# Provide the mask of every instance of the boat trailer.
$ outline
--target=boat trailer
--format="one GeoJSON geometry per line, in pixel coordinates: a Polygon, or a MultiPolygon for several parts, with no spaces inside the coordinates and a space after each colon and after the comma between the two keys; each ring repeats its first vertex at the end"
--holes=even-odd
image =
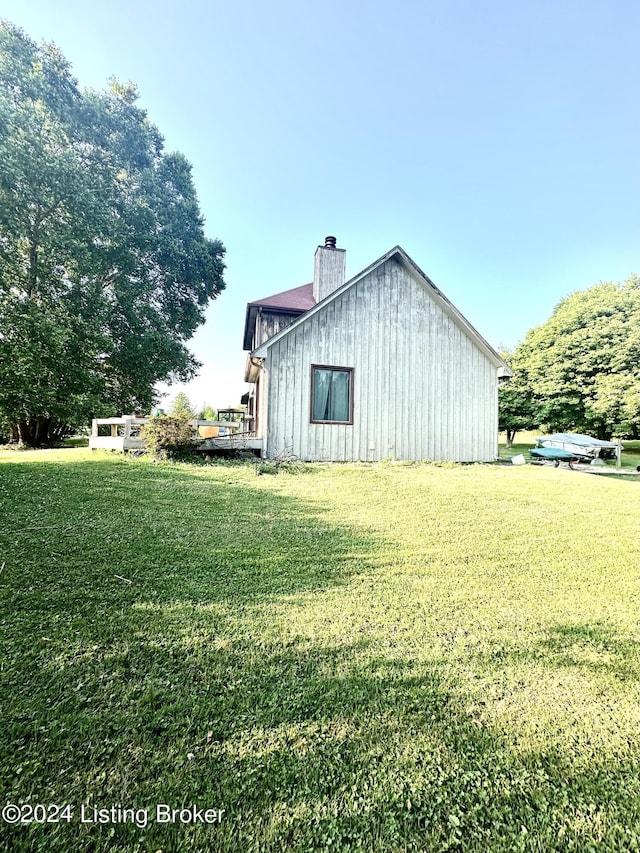
{"type": "Polygon", "coordinates": [[[529,450],[530,457],[535,461],[545,462],[544,461],[552,462],[556,468],[562,463],[567,463],[569,468],[573,470],[573,463],[581,461],[579,457],[567,450],[555,447],[537,447],[529,450]]]}

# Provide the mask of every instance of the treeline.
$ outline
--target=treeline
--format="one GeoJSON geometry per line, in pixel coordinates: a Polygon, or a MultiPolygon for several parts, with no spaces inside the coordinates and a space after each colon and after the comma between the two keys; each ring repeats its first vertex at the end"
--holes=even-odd
{"type": "Polygon", "coordinates": [[[586,290],[573,293],[560,302],[547,322],[530,330],[514,352],[503,354],[514,371],[514,378],[499,390],[500,429],[506,431],[509,443],[518,430],[542,428],[550,432],[584,432],[602,439],[617,437],[640,438],[640,277],[633,275],[622,283],[601,283],[586,290]]]}

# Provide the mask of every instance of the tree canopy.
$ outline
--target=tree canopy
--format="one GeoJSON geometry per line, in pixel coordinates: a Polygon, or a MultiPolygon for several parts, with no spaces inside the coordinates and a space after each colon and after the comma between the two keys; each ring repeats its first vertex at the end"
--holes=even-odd
{"type": "Polygon", "coordinates": [[[552,432],[572,430],[594,434],[601,438],[608,438],[613,435],[637,437],[640,433],[640,277],[634,275],[622,283],[601,283],[586,290],[573,293],[560,302],[547,322],[530,330],[515,352],[511,363],[520,386],[526,389],[535,414],[534,423],[547,425],[552,432]]]}
{"type": "Polygon", "coordinates": [[[205,420],[217,420],[217,411],[210,405],[204,403],[198,414],[198,418],[205,420]]]}
{"type": "Polygon", "coordinates": [[[224,246],[217,240],[206,239],[189,163],[180,153],[165,153],[162,137],[138,104],[136,87],[113,80],[105,91],[80,90],[64,57],[53,44],[37,45],[11,24],[0,21],[0,377],[0,418],[27,443],[40,443],[99,414],[148,411],[155,402],[155,383],[190,380],[199,366],[185,344],[204,320],[205,306],[223,290],[224,246]]]}
{"type": "Polygon", "coordinates": [[[185,392],[179,392],[173,400],[169,408],[169,415],[173,417],[181,417],[192,418],[196,417],[196,411],[189,398],[185,392]]]}

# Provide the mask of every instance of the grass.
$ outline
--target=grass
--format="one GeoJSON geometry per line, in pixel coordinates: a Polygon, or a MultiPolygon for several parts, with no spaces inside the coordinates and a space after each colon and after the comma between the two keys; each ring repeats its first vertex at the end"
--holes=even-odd
{"type": "Polygon", "coordinates": [[[3,802],[71,804],[71,822],[2,827],[0,851],[137,851],[630,851],[640,847],[640,660],[638,655],[640,588],[640,521],[634,484],[552,468],[484,466],[318,466],[300,474],[256,477],[252,465],[178,466],[74,450],[0,454],[0,614],[3,732],[0,742],[0,774],[3,802]],[[211,826],[153,821],[156,805],[225,809],[222,821],[211,826]],[[149,824],[79,822],[81,804],[87,814],[114,806],[149,810],[149,824]]]}

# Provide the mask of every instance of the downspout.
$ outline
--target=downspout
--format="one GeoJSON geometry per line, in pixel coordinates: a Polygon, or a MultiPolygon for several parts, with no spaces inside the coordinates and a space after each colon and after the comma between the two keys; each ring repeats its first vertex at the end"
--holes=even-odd
{"type": "Polygon", "coordinates": [[[248,374],[247,379],[255,383],[257,391],[257,395],[255,415],[256,421],[256,438],[262,439],[262,457],[265,457],[267,433],[268,433],[267,415],[268,407],[267,403],[268,385],[268,373],[264,365],[266,359],[253,356],[250,353],[249,358],[250,369],[249,374],[256,373],[255,379],[250,379],[248,374]]]}

